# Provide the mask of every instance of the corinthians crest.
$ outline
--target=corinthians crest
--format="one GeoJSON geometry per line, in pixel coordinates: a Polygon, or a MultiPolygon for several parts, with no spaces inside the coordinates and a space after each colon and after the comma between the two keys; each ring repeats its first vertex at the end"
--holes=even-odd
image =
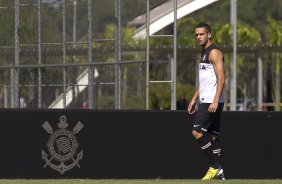
{"type": "Polygon", "coordinates": [[[46,121],[42,126],[46,132],[50,134],[49,140],[48,140],[47,144],[49,155],[42,150],[42,158],[46,163],[43,167],[49,166],[53,169],[59,172],[63,175],[67,171],[71,169],[76,166],[80,167],[78,162],[82,159],[83,155],[82,149],[77,155],[77,150],[79,146],[75,134],[79,133],[79,131],[83,128],[83,124],[79,120],[73,129],[72,132],[67,129],[68,125],[66,116],[60,116],[60,121],[57,126],[58,126],[58,130],[53,130],[50,124],[46,121]]]}

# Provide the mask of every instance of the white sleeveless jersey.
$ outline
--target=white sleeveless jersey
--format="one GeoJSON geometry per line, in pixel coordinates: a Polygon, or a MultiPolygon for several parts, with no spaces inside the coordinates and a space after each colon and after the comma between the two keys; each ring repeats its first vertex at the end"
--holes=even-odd
{"type": "MultiPolygon", "coordinates": [[[[209,54],[212,49],[219,49],[214,45],[212,43],[212,45],[205,49],[201,57],[201,60],[199,66],[199,99],[200,103],[212,103],[214,99],[216,92],[217,84],[217,80],[215,72],[213,66],[209,61],[208,56],[209,58],[209,54]]],[[[219,102],[219,103],[223,103],[224,101],[224,93],[223,91],[220,97],[219,102]]]]}

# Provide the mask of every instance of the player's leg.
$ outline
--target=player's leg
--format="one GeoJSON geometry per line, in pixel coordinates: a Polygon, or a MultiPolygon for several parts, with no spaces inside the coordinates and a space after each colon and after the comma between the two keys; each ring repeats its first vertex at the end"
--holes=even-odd
{"type": "Polygon", "coordinates": [[[212,162],[209,166],[215,169],[218,169],[218,172],[216,176],[215,177],[219,179],[225,179],[224,176],[222,166],[222,162],[221,158],[222,153],[221,151],[222,149],[219,137],[220,135],[220,128],[221,118],[221,114],[223,107],[224,103],[220,103],[218,107],[217,112],[213,113],[211,113],[210,120],[212,124],[211,125],[208,130],[208,131],[210,134],[211,144],[211,148],[213,155],[212,162]]]}
{"type": "MultiPolygon", "coordinates": [[[[207,159],[209,163],[209,165],[211,165],[215,163],[212,147],[212,140],[210,134],[208,134],[209,127],[211,126],[210,115],[209,111],[208,113],[208,108],[210,104],[204,103],[200,104],[199,104],[197,113],[195,119],[192,129],[192,134],[196,139],[200,147],[201,151],[207,159]]],[[[214,171],[213,169],[211,173],[210,170],[209,170],[204,178],[212,178],[214,175],[214,171]]]]}
{"type": "Polygon", "coordinates": [[[195,130],[194,131],[193,129],[192,134],[196,139],[197,142],[199,146],[201,151],[207,159],[209,163],[210,166],[213,162],[214,164],[214,156],[212,150],[212,146],[211,148],[212,143],[211,143],[212,141],[208,135],[208,134],[195,130]]]}
{"type": "Polygon", "coordinates": [[[224,179],[223,171],[220,164],[221,145],[220,144],[217,135],[219,135],[219,129],[218,125],[220,125],[220,121],[219,123],[215,123],[213,122],[218,121],[218,117],[219,117],[222,110],[222,106],[220,106],[218,111],[216,112],[218,113],[209,113],[207,110],[210,104],[199,104],[199,106],[195,119],[192,129],[192,134],[196,139],[201,149],[201,150],[207,159],[209,163],[210,167],[206,174],[202,179],[204,180],[215,179],[215,178],[224,179]]]}
{"type": "Polygon", "coordinates": [[[206,174],[202,179],[204,180],[219,179],[225,180],[225,178],[223,170],[221,163],[221,146],[218,137],[213,137],[212,135],[213,139],[211,142],[211,144],[210,148],[212,151],[212,156],[209,169],[206,174]]]}

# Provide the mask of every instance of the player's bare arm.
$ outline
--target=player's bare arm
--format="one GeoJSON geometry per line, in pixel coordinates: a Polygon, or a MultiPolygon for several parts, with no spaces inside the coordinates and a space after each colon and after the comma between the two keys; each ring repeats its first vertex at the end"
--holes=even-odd
{"type": "Polygon", "coordinates": [[[223,61],[223,56],[221,51],[217,49],[213,49],[210,53],[209,59],[214,68],[215,73],[217,80],[217,87],[215,96],[213,102],[210,106],[208,110],[210,112],[216,112],[217,108],[218,108],[218,104],[221,94],[222,93],[225,81],[225,77],[223,61]]]}
{"type": "Polygon", "coordinates": [[[197,100],[199,96],[199,89],[197,89],[197,90],[193,96],[193,97],[190,102],[188,106],[188,110],[187,108],[189,114],[193,114],[195,111],[195,107],[197,100]]]}

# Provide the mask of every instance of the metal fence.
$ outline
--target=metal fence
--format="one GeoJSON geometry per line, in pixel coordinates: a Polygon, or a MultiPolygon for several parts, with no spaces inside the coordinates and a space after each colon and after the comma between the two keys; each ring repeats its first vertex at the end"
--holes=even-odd
{"type": "Polygon", "coordinates": [[[34,108],[79,108],[112,109],[145,109],[145,103],[145,61],[146,55],[144,49],[139,49],[146,43],[141,43],[135,47],[135,51],[127,52],[122,42],[123,38],[121,34],[123,28],[127,27],[127,21],[135,17],[146,9],[146,4],[131,3],[127,4],[119,0],[111,1],[113,3],[101,3],[91,0],[0,0],[0,24],[3,25],[0,32],[1,39],[0,46],[1,51],[0,80],[0,108],[17,108],[21,107],[34,108]],[[136,15],[128,15],[128,8],[136,8],[136,15]],[[107,13],[108,19],[104,19],[102,13],[107,13]],[[102,34],[108,29],[108,35],[102,34]]]}
{"type": "MultiPolygon", "coordinates": [[[[155,46],[148,47],[148,38],[140,41],[128,36],[133,34],[124,31],[135,31],[130,29],[133,20],[140,15],[148,13],[148,5],[153,8],[166,0],[150,1],[114,0],[63,0],[0,0],[0,108],[70,108],[109,109],[168,109],[170,104],[177,103],[177,109],[185,109],[194,89],[186,85],[187,83],[195,85],[197,83],[196,68],[200,52],[198,48],[177,45],[177,102],[173,101],[172,86],[173,73],[172,69],[175,44],[172,40],[168,41],[171,45],[155,46]],[[158,96],[154,102],[154,95],[160,90],[167,96],[158,96]],[[147,78],[148,71],[148,63],[151,70],[156,71],[147,78]],[[148,96],[150,92],[150,106],[148,107],[148,96]],[[152,96],[151,91],[156,92],[152,96]]],[[[247,47],[238,48],[237,95],[237,110],[281,110],[277,106],[280,101],[281,66],[279,69],[281,46],[259,46],[247,47]]],[[[232,51],[231,46],[224,49],[226,64],[226,110],[230,110],[230,87],[232,51]]]]}

